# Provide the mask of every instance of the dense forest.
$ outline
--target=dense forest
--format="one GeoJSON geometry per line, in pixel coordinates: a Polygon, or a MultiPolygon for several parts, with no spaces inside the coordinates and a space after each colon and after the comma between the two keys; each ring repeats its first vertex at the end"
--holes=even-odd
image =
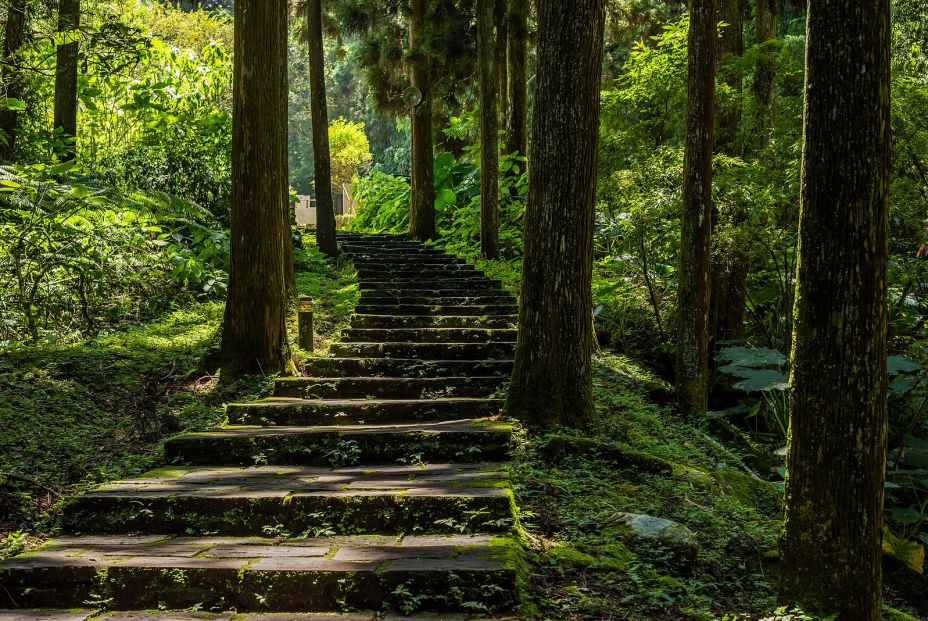
{"type": "Polygon", "coordinates": [[[231,619],[250,612],[398,615],[426,618],[876,620],[928,619],[928,1],[917,0],[0,0],[0,574],[0,619],[46,619],[37,609],[82,610],[81,620],[146,609],[151,619],[231,619]],[[303,196],[314,213],[311,225],[297,219],[303,196]],[[331,565],[302,556],[313,545],[331,565]],[[282,493],[273,477],[300,480],[282,493]],[[331,477],[332,489],[300,487],[331,477]]]}

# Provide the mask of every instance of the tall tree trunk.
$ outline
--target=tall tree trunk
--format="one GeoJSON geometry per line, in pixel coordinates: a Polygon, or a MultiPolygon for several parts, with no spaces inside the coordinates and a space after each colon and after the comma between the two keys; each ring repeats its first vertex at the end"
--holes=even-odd
{"type": "MultiPolygon", "coordinates": [[[[77,89],[79,45],[77,40],[58,45],[56,53],[55,90],[54,103],[54,127],[62,130],[64,138],[70,141],[65,149],[64,159],[74,159],[76,151],[77,120],[77,89]]],[[[80,0],[59,0],[58,33],[69,33],[76,38],[80,22],[80,0]]]]}
{"type": "Polygon", "coordinates": [[[316,207],[317,221],[316,238],[320,250],[331,257],[337,256],[336,223],[332,194],[331,167],[324,65],[324,45],[323,47],[321,0],[307,0],[306,6],[310,64],[311,101],[314,159],[316,207]]]}
{"type": "Polygon", "coordinates": [[[422,100],[411,112],[411,194],[409,232],[414,238],[426,240],[434,238],[436,234],[433,139],[432,132],[432,90],[431,63],[423,47],[427,28],[428,0],[410,0],[409,46],[416,57],[410,63],[411,84],[421,92],[422,100]]]}
{"type": "Polygon", "coordinates": [[[691,0],[690,27],[688,38],[688,102],[686,124],[682,215],[678,301],[679,329],[677,347],[677,387],[680,404],[686,413],[704,412],[707,407],[708,377],[708,333],[711,228],[712,218],[712,168],[714,105],[714,85],[716,62],[717,0],[691,0]]]}
{"type": "MultiPolygon", "coordinates": [[[[742,0],[717,0],[719,4],[718,20],[727,24],[722,30],[718,39],[717,58],[719,63],[728,57],[742,57],[744,47],[743,36],[742,11],[742,0]]],[[[742,153],[739,134],[739,127],[741,118],[740,97],[742,90],[742,78],[737,72],[726,76],[726,84],[734,90],[738,97],[733,108],[720,112],[718,116],[718,131],[716,135],[717,144],[721,151],[728,155],[739,157],[742,153]]]]}
{"type": "MultiPolygon", "coordinates": [[[[284,140],[280,141],[279,148],[280,167],[284,174],[282,205],[283,209],[281,213],[282,221],[283,264],[284,268],[285,293],[289,301],[295,301],[297,293],[296,288],[295,268],[293,256],[293,231],[291,219],[292,209],[290,199],[289,172],[289,146],[287,133],[289,129],[289,91],[288,61],[281,64],[280,69],[282,73],[281,80],[284,86],[281,93],[279,113],[285,121],[285,129],[284,140]]],[[[285,41],[289,41],[289,12],[287,18],[279,24],[279,36],[285,41]]]]}
{"type": "Polygon", "coordinates": [[[498,142],[497,78],[495,63],[497,57],[493,54],[497,48],[494,41],[494,0],[478,0],[477,28],[479,77],[481,154],[481,251],[484,257],[494,259],[499,257],[498,175],[499,167],[498,142]]]}
{"type": "Polygon", "coordinates": [[[529,0],[510,0],[508,25],[507,29],[508,39],[508,53],[509,107],[506,150],[509,154],[517,152],[523,155],[528,155],[528,136],[527,121],[528,117],[527,86],[528,55],[527,51],[529,0]]]}
{"type": "Polygon", "coordinates": [[[508,26],[509,0],[494,0],[493,19],[495,26],[495,56],[496,90],[498,101],[499,126],[505,128],[508,124],[509,109],[508,70],[507,56],[508,48],[508,26]]]}
{"type": "MultiPolygon", "coordinates": [[[[760,146],[764,147],[769,141],[769,129],[772,124],[772,111],[774,96],[774,82],[775,76],[773,63],[765,58],[761,58],[758,63],[753,82],[753,92],[758,102],[757,125],[762,142],[760,146]]],[[[776,12],[777,0],[756,0],[755,26],[756,42],[760,44],[775,38],[776,34],[776,12]]]]}
{"type": "Polygon", "coordinates": [[[281,203],[287,186],[286,160],[280,156],[287,143],[287,119],[280,102],[286,90],[287,39],[282,36],[282,22],[286,23],[288,12],[285,0],[239,0],[235,3],[233,113],[233,199],[231,225],[231,265],[222,339],[222,351],[228,373],[282,371],[288,363],[289,353],[286,329],[287,300],[282,227],[284,207],[281,203]]]}
{"type": "Polygon", "coordinates": [[[786,516],[782,546],[782,598],[838,613],[841,620],[874,621],[881,618],[881,536],[887,433],[886,392],[886,319],[887,223],[890,158],[890,0],[818,0],[808,4],[804,135],[798,258],[791,383],[792,405],[786,488],[786,516]]]}
{"type": "MultiPolygon", "coordinates": [[[[25,30],[24,26],[26,10],[26,0],[10,0],[5,28],[5,35],[3,43],[3,60],[4,64],[0,73],[0,78],[7,87],[6,97],[17,99],[21,97],[21,85],[19,81],[19,71],[15,66],[18,53],[23,44],[25,36],[25,30]]],[[[16,144],[16,133],[18,121],[18,111],[11,109],[0,110],[0,130],[4,134],[0,143],[0,162],[6,163],[10,161],[15,151],[16,144]]]]}
{"type": "MultiPolygon", "coordinates": [[[[745,313],[747,276],[749,270],[748,257],[736,239],[733,244],[729,236],[714,235],[713,240],[710,305],[709,333],[712,337],[710,349],[714,351],[717,344],[722,341],[737,339],[741,337],[745,313]]],[[[743,156],[743,146],[740,134],[742,79],[738,72],[726,76],[726,83],[738,96],[733,108],[718,111],[716,143],[719,150],[732,157],[743,156]]],[[[726,23],[718,40],[717,56],[719,63],[729,58],[742,56],[744,48],[742,14],[742,0],[720,0],[719,11],[719,21],[726,23]]],[[[732,224],[736,226],[743,224],[747,214],[740,210],[731,214],[732,224]]],[[[717,209],[713,204],[713,222],[716,232],[722,228],[717,209]]]]}
{"type": "Polygon", "coordinates": [[[506,408],[508,413],[538,427],[558,423],[581,426],[595,419],[592,394],[591,361],[593,340],[591,283],[593,251],[592,247],[605,9],[605,0],[564,0],[539,3],[539,58],[537,91],[532,128],[531,180],[525,219],[525,244],[519,325],[514,371],[506,408]]]}

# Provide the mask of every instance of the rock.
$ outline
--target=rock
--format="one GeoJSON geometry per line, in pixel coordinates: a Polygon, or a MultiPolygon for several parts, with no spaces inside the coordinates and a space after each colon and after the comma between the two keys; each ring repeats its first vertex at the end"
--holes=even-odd
{"type": "Polygon", "coordinates": [[[609,526],[617,527],[640,544],[655,543],[666,547],[683,557],[692,560],[698,555],[699,547],[695,534],[687,527],[674,521],[647,515],[621,512],[614,515],[609,521],[609,526]]]}

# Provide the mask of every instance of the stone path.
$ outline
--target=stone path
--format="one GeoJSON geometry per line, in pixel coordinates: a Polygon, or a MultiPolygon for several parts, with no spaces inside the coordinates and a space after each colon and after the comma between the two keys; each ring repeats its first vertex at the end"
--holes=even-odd
{"type": "Polygon", "coordinates": [[[476,269],[455,258],[401,237],[340,235],[342,251],[352,257],[359,271],[361,300],[341,342],[331,347],[332,357],[309,363],[309,377],[279,379],[273,399],[228,406],[229,425],[215,431],[180,435],[166,442],[168,465],[137,479],[110,483],[67,503],[63,522],[66,535],[24,555],[0,563],[0,609],[0,621],[84,621],[90,617],[118,621],[294,621],[316,619],[371,619],[375,615],[432,613],[434,620],[505,614],[515,606],[517,548],[510,536],[516,517],[504,465],[513,429],[492,418],[503,404],[497,397],[511,370],[516,318],[515,300],[476,269]]]}

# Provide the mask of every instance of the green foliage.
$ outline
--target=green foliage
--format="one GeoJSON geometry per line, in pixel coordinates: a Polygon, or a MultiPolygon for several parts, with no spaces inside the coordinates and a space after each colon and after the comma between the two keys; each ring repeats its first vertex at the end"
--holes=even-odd
{"type": "Polygon", "coordinates": [[[334,186],[339,187],[349,183],[370,166],[372,159],[368,139],[364,131],[364,123],[354,123],[342,118],[338,118],[330,123],[329,130],[330,152],[332,180],[334,186]]]}
{"type": "Polygon", "coordinates": [[[30,338],[93,335],[105,326],[154,315],[182,298],[177,292],[186,291],[187,300],[223,293],[228,240],[210,214],[190,202],[159,194],[123,196],[91,180],[82,184],[72,163],[51,166],[41,164],[3,169],[0,175],[0,304],[5,319],[0,328],[0,343],[30,338]]]}

